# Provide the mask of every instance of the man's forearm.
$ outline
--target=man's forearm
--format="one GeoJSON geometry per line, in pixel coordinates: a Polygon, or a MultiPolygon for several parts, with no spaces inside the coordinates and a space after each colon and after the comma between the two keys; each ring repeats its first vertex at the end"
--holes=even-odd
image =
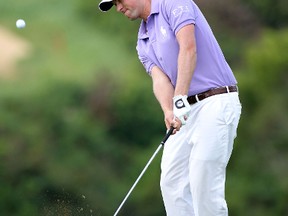
{"type": "Polygon", "coordinates": [[[156,98],[160,104],[161,107],[164,113],[164,114],[173,110],[172,97],[173,99],[174,93],[174,88],[171,82],[167,76],[161,70],[161,69],[155,66],[152,70],[151,72],[153,83],[153,91],[156,98]]]}
{"type": "Polygon", "coordinates": [[[175,96],[178,95],[187,95],[189,89],[196,65],[196,60],[197,56],[196,51],[196,43],[195,38],[190,35],[194,35],[194,25],[187,25],[180,30],[177,35],[177,39],[179,44],[178,65],[177,80],[175,90],[175,96]]]}
{"type": "Polygon", "coordinates": [[[197,53],[189,51],[191,52],[180,52],[179,55],[179,60],[178,58],[179,65],[175,90],[175,96],[178,95],[187,95],[191,83],[192,77],[193,76],[196,62],[196,54],[197,53]]]}

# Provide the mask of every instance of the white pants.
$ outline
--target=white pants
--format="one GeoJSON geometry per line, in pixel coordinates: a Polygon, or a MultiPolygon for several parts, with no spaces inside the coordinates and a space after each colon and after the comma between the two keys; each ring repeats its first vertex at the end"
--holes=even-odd
{"type": "Polygon", "coordinates": [[[236,136],[236,132],[241,112],[241,105],[239,101],[238,92],[235,93],[229,93],[212,96],[195,104],[191,105],[191,113],[186,125],[183,126],[176,134],[171,136],[167,141],[164,148],[161,165],[161,189],[167,216],[228,216],[228,211],[225,199],[225,183],[226,167],[232,152],[234,139],[236,136]]]}

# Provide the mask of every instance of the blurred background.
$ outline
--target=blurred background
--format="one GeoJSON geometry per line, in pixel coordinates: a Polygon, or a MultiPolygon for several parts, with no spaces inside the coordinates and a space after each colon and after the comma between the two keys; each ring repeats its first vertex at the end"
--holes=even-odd
{"type": "MultiPolygon", "coordinates": [[[[40,0],[1,0],[0,6],[0,215],[11,216],[50,216],[54,215],[69,216],[112,215],[157,147],[165,132],[162,112],[152,92],[150,77],[145,72],[138,60],[135,48],[139,21],[131,22],[113,10],[105,14],[98,11],[98,1],[92,0],[83,1],[79,0],[46,1],[40,0]],[[15,23],[18,18],[25,19],[27,26],[23,29],[17,29],[15,23]]],[[[288,216],[288,97],[288,2],[284,0],[197,0],[196,2],[205,14],[239,82],[240,94],[243,110],[233,154],[228,168],[226,194],[231,216],[288,216]]],[[[130,216],[156,216],[165,215],[159,187],[160,161],[162,155],[158,155],[123,207],[120,215],[130,216]]]]}

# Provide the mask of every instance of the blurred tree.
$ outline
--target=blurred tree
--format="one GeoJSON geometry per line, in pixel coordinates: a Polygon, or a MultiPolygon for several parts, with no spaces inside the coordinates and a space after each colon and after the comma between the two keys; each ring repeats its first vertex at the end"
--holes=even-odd
{"type": "Polygon", "coordinates": [[[288,31],[284,30],[280,32],[268,31],[256,42],[247,49],[246,56],[246,66],[238,76],[240,88],[240,94],[243,105],[243,112],[239,130],[239,136],[236,141],[234,156],[230,165],[231,176],[228,180],[229,187],[228,191],[232,214],[236,216],[245,214],[249,216],[262,215],[287,215],[288,209],[286,204],[288,200],[288,176],[286,171],[286,167],[288,155],[288,117],[287,113],[288,107],[288,100],[285,92],[288,91],[287,75],[288,65],[288,55],[286,51],[288,48],[288,31]]]}
{"type": "Polygon", "coordinates": [[[256,13],[259,17],[263,24],[268,27],[275,28],[280,28],[287,27],[288,21],[288,4],[286,0],[242,0],[240,1],[244,2],[252,8],[256,13]]]}

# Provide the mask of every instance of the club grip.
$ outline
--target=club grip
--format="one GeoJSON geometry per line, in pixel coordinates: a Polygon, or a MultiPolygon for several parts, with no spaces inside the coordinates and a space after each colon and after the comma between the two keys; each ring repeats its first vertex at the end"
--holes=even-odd
{"type": "Polygon", "coordinates": [[[161,145],[165,146],[164,145],[165,143],[170,136],[173,132],[174,128],[172,125],[170,128],[163,139],[161,143],[161,145]]]}

